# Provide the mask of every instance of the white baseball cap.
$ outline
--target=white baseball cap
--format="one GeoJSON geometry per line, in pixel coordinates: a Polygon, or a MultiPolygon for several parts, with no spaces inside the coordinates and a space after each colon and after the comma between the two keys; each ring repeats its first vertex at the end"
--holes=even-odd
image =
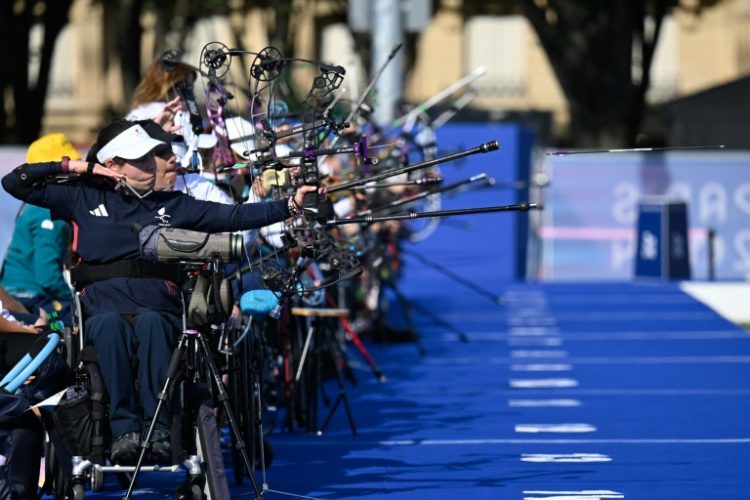
{"type": "Polygon", "coordinates": [[[229,141],[231,149],[243,158],[248,159],[252,150],[256,147],[254,131],[254,127],[252,123],[241,117],[231,117],[224,120],[227,132],[227,137],[229,141]]]}
{"type": "Polygon", "coordinates": [[[108,158],[118,157],[128,160],[133,160],[141,158],[157,147],[165,143],[150,136],[143,127],[137,124],[133,123],[133,125],[127,128],[118,134],[111,140],[101,147],[97,153],[97,159],[102,163],[108,158]]]}

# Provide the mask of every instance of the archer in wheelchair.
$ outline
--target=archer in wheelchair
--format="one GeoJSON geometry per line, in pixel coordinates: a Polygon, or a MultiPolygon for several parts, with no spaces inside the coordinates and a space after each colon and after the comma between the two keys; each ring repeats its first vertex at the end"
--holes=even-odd
{"type": "Polygon", "coordinates": [[[196,200],[180,192],[153,191],[156,164],[154,155],[169,147],[161,141],[151,138],[139,124],[118,119],[99,132],[95,146],[96,161],[85,162],[64,157],[62,161],[23,164],[1,179],[4,189],[19,200],[50,209],[53,220],[66,220],[73,226],[75,264],[70,275],[78,290],[79,314],[78,322],[95,351],[104,386],[109,398],[108,423],[112,438],[110,458],[113,463],[131,464],[147,451],[151,459],[158,462],[171,460],[171,419],[169,404],[163,404],[163,388],[174,360],[173,352],[184,344],[183,297],[180,288],[185,274],[178,263],[161,261],[148,247],[148,241],[176,251],[186,250],[184,235],[174,232],[185,228],[209,234],[254,229],[300,214],[305,193],[316,190],[314,186],[302,186],[288,199],[260,204],[227,205],[196,200]],[[145,443],[144,432],[147,428],[151,438],[145,443]]]}
{"type": "MultiPolygon", "coordinates": [[[[111,405],[102,375],[106,371],[95,345],[88,343],[85,327],[78,332],[81,349],[74,358],[76,381],[52,413],[54,453],[50,454],[59,466],[47,468],[59,479],[53,485],[58,498],[83,498],[83,480],[90,480],[95,491],[102,487],[104,472],[116,472],[122,485],[128,487],[127,499],[132,493],[138,471],[178,472],[183,468],[188,474],[187,480],[177,488],[176,498],[222,498],[230,498],[214,408],[226,397],[212,349],[216,339],[209,331],[230,313],[231,297],[225,290],[220,294],[213,294],[213,285],[221,287],[222,260],[236,257],[237,244],[235,235],[210,235],[178,229],[179,236],[167,231],[158,231],[150,237],[163,241],[151,248],[160,252],[159,260],[178,266],[185,277],[180,283],[180,293],[186,297],[181,329],[163,378],[156,384],[157,400],[151,422],[145,422],[132,461],[117,460],[117,440],[112,441],[110,429],[105,420],[111,405]],[[120,473],[132,473],[129,478],[120,473]]],[[[80,294],[76,294],[75,304],[80,307],[80,294]]],[[[262,495],[256,485],[257,497],[262,495]]],[[[81,279],[74,273],[74,279],[81,279]]]]}

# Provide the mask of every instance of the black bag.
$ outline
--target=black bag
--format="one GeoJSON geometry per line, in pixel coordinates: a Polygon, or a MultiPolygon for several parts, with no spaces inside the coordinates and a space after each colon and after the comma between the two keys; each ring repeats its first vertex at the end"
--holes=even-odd
{"type": "Polygon", "coordinates": [[[81,353],[80,357],[84,367],[85,375],[79,383],[69,387],[64,396],[51,414],[55,432],[59,437],[67,453],[71,456],[81,456],[97,464],[104,464],[104,445],[106,441],[108,427],[105,420],[105,388],[98,367],[94,361],[95,357],[93,346],[86,346],[81,353]]]}
{"type": "Polygon", "coordinates": [[[88,457],[91,451],[94,428],[94,420],[92,416],[92,407],[88,388],[81,385],[76,385],[69,388],[63,398],[52,413],[52,419],[55,427],[67,452],[72,456],[79,456],[88,457]]]}

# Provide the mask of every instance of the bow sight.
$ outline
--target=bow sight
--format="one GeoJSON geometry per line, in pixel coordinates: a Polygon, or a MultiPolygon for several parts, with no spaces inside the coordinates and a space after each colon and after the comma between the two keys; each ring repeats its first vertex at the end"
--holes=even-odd
{"type": "MultiPolygon", "coordinates": [[[[363,135],[360,139],[353,143],[352,146],[336,148],[320,148],[316,150],[311,148],[304,151],[293,151],[279,158],[303,158],[313,156],[323,156],[339,154],[352,154],[362,160],[363,164],[368,165],[376,165],[379,161],[377,157],[373,156],[368,156],[369,152],[367,137],[363,135]]],[[[391,146],[391,145],[375,146],[373,149],[391,146]]],[[[344,126],[349,125],[346,122],[344,126]]]]}
{"type": "MultiPolygon", "coordinates": [[[[320,66],[320,74],[314,78],[311,87],[303,104],[303,126],[314,124],[322,119],[336,135],[347,124],[336,124],[330,116],[321,116],[320,110],[326,108],[333,93],[342,84],[344,71],[341,67],[335,67],[325,66],[320,66]]],[[[321,185],[321,180],[318,165],[318,159],[316,155],[309,154],[302,157],[301,174],[302,183],[307,186],[314,186],[316,191],[305,193],[302,207],[307,217],[314,219],[320,218],[320,195],[317,190],[321,185]]],[[[305,132],[304,141],[304,150],[312,152],[318,149],[323,138],[310,128],[305,132]]]]}

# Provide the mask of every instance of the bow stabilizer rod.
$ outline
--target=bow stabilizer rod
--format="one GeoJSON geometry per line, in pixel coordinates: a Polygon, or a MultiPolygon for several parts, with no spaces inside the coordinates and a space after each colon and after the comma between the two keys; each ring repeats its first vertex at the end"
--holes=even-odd
{"type": "Polygon", "coordinates": [[[365,224],[397,220],[405,220],[423,218],[441,217],[461,215],[501,212],[523,211],[523,212],[535,209],[542,209],[541,204],[523,202],[525,203],[499,206],[460,209],[436,211],[414,212],[384,216],[369,216],[340,219],[330,219],[325,222],[327,227],[332,227],[347,224],[365,224]]]}
{"type": "Polygon", "coordinates": [[[466,179],[455,182],[446,186],[443,186],[437,189],[423,191],[408,197],[396,200],[390,203],[359,212],[355,215],[360,216],[368,215],[372,213],[387,210],[392,210],[401,206],[418,202],[432,195],[445,193],[456,190],[477,182],[483,181],[485,186],[490,186],[491,182],[486,173],[482,173],[466,179]]]}
{"type": "Polygon", "coordinates": [[[480,153],[485,153],[498,150],[500,146],[497,140],[493,140],[476,147],[463,151],[430,160],[413,165],[399,168],[376,175],[341,184],[327,189],[327,193],[333,193],[349,189],[356,186],[364,185],[368,183],[375,182],[391,177],[440,164],[460,158],[480,153]]]}

